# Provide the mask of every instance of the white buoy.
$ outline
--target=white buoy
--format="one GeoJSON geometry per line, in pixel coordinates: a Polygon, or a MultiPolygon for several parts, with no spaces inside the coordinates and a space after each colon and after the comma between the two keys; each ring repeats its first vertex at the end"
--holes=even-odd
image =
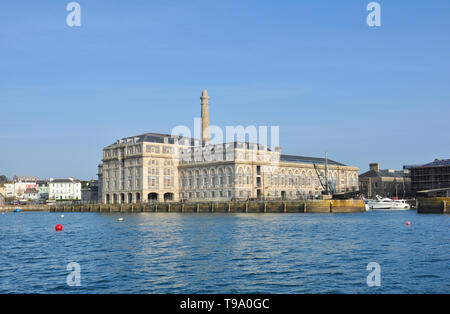
{"type": "Polygon", "coordinates": [[[121,218],[118,218],[118,221],[123,221],[123,218],[119,217],[121,218]]]}
{"type": "Polygon", "coordinates": [[[63,214],[59,217],[64,218],[64,215],[63,214]]]}

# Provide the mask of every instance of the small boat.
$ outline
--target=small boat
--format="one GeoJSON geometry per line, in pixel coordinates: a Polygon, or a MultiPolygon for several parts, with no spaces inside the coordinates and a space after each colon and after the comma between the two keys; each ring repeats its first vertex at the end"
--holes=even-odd
{"type": "Polygon", "coordinates": [[[407,210],[411,209],[411,207],[407,202],[406,204],[406,200],[394,200],[394,207],[393,205],[392,209],[401,210],[407,210]]]}
{"type": "Polygon", "coordinates": [[[21,212],[21,209],[19,208],[15,208],[14,211],[16,213],[21,212]]]}
{"type": "Polygon", "coordinates": [[[369,209],[374,210],[408,210],[410,209],[410,205],[406,203],[406,200],[393,200],[389,198],[382,198],[381,196],[377,195],[375,200],[368,200],[366,204],[369,209]]]}

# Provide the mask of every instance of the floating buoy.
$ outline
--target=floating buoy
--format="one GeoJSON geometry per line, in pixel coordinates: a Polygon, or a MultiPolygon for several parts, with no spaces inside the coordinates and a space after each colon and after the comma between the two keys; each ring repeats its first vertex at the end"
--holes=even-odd
{"type": "Polygon", "coordinates": [[[408,220],[406,223],[407,226],[410,226],[411,224],[410,220],[409,222],[408,220]]]}
{"type": "Polygon", "coordinates": [[[119,217],[121,218],[116,219],[119,221],[123,221],[123,218],[119,217]]]}
{"type": "Polygon", "coordinates": [[[63,214],[59,217],[64,218],[64,215],[63,214]]]}
{"type": "Polygon", "coordinates": [[[55,230],[58,231],[62,231],[63,227],[61,224],[57,224],[55,227],[55,230]]]}

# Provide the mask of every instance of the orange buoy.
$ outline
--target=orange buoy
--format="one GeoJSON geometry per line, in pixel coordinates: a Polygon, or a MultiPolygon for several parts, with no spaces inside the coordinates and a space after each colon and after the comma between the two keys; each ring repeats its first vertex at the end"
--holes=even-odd
{"type": "Polygon", "coordinates": [[[55,227],[55,230],[58,231],[62,231],[63,227],[61,224],[57,224],[55,227]]]}

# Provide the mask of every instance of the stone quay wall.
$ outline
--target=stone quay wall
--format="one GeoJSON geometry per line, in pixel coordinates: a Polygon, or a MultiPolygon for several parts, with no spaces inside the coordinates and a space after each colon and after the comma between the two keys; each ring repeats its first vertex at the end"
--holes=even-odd
{"type": "Polygon", "coordinates": [[[78,205],[35,205],[13,206],[4,206],[0,207],[0,211],[12,211],[18,207],[24,212],[29,211],[70,212],[141,212],[167,212],[190,213],[346,213],[365,212],[365,206],[363,201],[359,200],[308,200],[306,201],[252,201],[208,202],[165,202],[126,204],[100,204],[78,205]]]}
{"type": "Polygon", "coordinates": [[[417,200],[417,207],[418,213],[428,214],[450,214],[450,198],[442,197],[435,197],[433,198],[421,198],[417,200]]]}

